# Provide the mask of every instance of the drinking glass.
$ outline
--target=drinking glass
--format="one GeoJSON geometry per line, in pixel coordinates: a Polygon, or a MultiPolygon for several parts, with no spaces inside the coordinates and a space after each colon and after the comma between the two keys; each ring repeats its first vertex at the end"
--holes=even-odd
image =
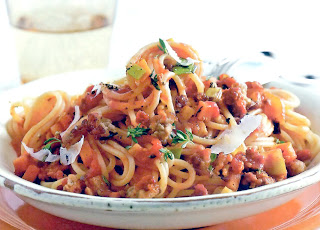
{"type": "Polygon", "coordinates": [[[109,47],[116,7],[116,0],[6,0],[8,14],[10,23],[14,34],[19,68],[21,79],[23,83],[47,76],[60,73],[87,69],[106,68],[108,63],[109,47]]]}

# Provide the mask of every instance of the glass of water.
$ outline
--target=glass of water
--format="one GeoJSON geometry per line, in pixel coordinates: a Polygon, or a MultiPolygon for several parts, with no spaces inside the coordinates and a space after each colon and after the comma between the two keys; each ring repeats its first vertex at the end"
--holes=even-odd
{"type": "Polygon", "coordinates": [[[87,69],[106,68],[108,63],[109,47],[116,7],[116,0],[6,0],[9,19],[13,32],[15,36],[17,55],[21,80],[24,83],[47,76],[60,73],[87,69]]]}

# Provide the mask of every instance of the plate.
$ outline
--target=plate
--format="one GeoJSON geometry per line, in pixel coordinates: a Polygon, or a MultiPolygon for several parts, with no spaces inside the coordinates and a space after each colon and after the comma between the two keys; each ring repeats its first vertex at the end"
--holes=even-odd
{"type": "MultiPolygon", "coordinates": [[[[17,101],[27,96],[36,96],[48,90],[63,90],[71,94],[78,94],[83,92],[89,84],[95,84],[101,81],[106,82],[120,76],[122,72],[109,70],[92,70],[58,75],[32,82],[0,94],[0,105],[3,111],[0,116],[0,185],[11,189],[26,202],[44,211],[60,217],[84,223],[117,228],[173,229],[202,227],[242,218],[260,213],[285,203],[297,196],[308,186],[314,184],[320,180],[320,157],[316,157],[312,167],[306,171],[296,176],[283,181],[249,190],[234,193],[209,195],[205,196],[178,198],[150,199],[114,198],[97,197],[49,189],[22,179],[14,175],[12,162],[16,155],[10,144],[10,139],[5,129],[5,124],[10,117],[9,110],[11,102],[17,101]]],[[[316,95],[305,91],[301,88],[282,82],[275,82],[270,85],[284,88],[288,88],[301,98],[301,112],[308,116],[313,124],[312,128],[315,132],[320,133],[320,124],[316,119],[316,115],[320,113],[320,108],[317,104],[316,95]]]]}

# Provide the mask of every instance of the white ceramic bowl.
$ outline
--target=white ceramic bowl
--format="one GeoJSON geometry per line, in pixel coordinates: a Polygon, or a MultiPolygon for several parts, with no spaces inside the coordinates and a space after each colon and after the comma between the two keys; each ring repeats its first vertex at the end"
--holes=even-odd
{"type": "MultiPolygon", "coordinates": [[[[193,197],[183,198],[149,199],[107,198],[84,195],[49,189],[22,179],[14,175],[12,161],[17,156],[10,144],[10,139],[5,129],[5,124],[10,117],[9,110],[11,102],[17,101],[27,96],[36,96],[48,90],[64,90],[71,94],[82,93],[90,83],[96,84],[101,81],[105,82],[120,75],[111,71],[95,70],[64,74],[32,82],[15,89],[0,94],[0,105],[1,109],[0,118],[0,185],[12,190],[28,203],[44,211],[63,218],[90,224],[119,228],[169,229],[180,228],[194,228],[228,221],[252,215],[265,211],[280,205],[292,199],[306,187],[320,181],[320,157],[316,158],[312,167],[303,173],[280,182],[249,190],[234,193],[193,197]]],[[[317,102],[319,96],[303,90],[305,89],[282,83],[273,83],[273,85],[285,88],[290,88],[301,100],[301,106],[300,111],[311,119],[314,131],[320,134],[320,123],[317,117],[320,112],[320,107],[317,102]]]]}

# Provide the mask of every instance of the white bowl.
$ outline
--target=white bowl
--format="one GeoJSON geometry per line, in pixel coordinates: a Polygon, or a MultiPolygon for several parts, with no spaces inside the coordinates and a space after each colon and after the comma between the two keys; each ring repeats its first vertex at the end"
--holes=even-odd
{"type": "MultiPolygon", "coordinates": [[[[92,70],[73,73],[69,73],[38,80],[0,94],[0,105],[1,109],[0,118],[0,185],[12,190],[28,203],[44,211],[60,217],[89,224],[119,228],[171,229],[178,228],[193,228],[211,225],[249,216],[265,211],[280,205],[292,199],[306,187],[320,181],[320,156],[315,159],[311,168],[296,176],[283,181],[249,190],[234,193],[181,198],[149,199],[115,198],[107,198],[84,195],[49,189],[22,179],[14,175],[12,161],[16,158],[16,154],[10,144],[10,139],[5,128],[5,124],[10,118],[9,110],[11,102],[17,101],[27,96],[36,96],[48,90],[64,90],[70,94],[82,93],[90,83],[94,84],[111,80],[110,76],[115,77],[120,77],[119,72],[98,70],[92,70]]],[[[279,82],[272,85],[291,89],[301,100],[300,111],[311,119],[313,131],[320,133],[320,123],[317,117],[320,112],[320,107],[317,102],[318,95],[307,92],[303,88],[279,82]]]]}

